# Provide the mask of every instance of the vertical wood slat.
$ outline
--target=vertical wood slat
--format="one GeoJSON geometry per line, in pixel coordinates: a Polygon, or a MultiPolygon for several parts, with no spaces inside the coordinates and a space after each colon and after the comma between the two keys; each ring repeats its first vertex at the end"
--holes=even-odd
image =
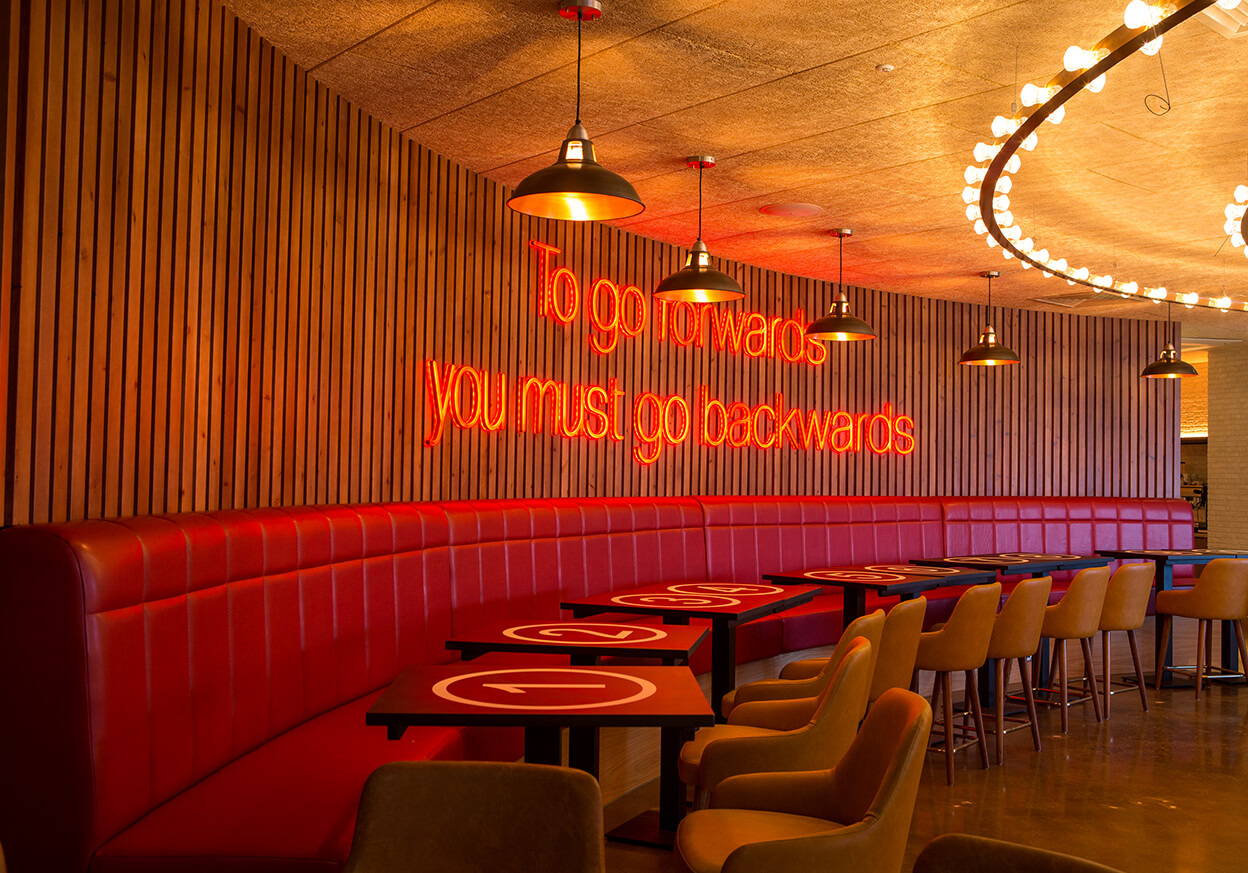
{"type": "MultiPolygon", "coordinates": [[[[608,227],[533,220],[507,211],[504,188],[430,153],[333,95],[217,5],[175,0],[133,5],[74,0],[62,14],[44,0],[13,4],[0,36],[9,49],[4,74],[0,334],[6,341],[1,500],[5,524],[122,514],[330,501],[710,493],[1009,494],[1174,495],[1176,486],[1178,387],[1140,381],[1137,371],[1158,349],[1162,334],[1154,322],[1010,311],[847,288],[851,301],[881,332],[874,344],[832,347],[822,368],[679,347],[648,330],[605,357],[591,352],[584,318],[566,329],[536,314],[538,275],[530,238],[558,246],[586,295],[598,277],[648,290],[682,262],[685,251],[608,227]],[[781,390],[790,407],[872,413],[889,403],[917,421],[917,452],[907,456],[671,445],[647,468],[632,461],[628,405],[641,391],[681,395],[694,407],[700,385],[725,402],[767,403],[781,390]],[[431,422],[423,365],[430,359],[506,374],[511,408],[517,379],[531,375],[585,385],[621,381],[624,443],[516,433],[514,407],[500,433],[454,430],[434,449],[422,444],[431,422]],[[988,372],[955,364],[989,317],[1024,360],[1022,367],[988,372]]],[[[801,308],[812,318],[826,309],[835,286],[745,265],[721,264],[747,287],[746,309],[788,317],[801,308]]]]}

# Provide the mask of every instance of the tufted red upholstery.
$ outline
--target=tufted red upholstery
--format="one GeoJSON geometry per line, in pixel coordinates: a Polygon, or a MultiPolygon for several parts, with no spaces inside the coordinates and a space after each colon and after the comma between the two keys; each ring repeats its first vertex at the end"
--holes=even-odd
{"type": "MultiPolygon", "coordinates": [[[[974,550],[1091,551],[1094,547],[1191,546],[1191,512],[1183,501],[1069,499],[789,498],[706,498],[504,501],[278,509],[146,517],[0,530],[0,778],[0,835],[14,872],[115,873],[169,869],[245,873],[339,870],[346,855],[359,789],[377,763],[398,758],[517,757],[516,733],[437,728],[412,730],[399,744],[362,724],[371,696],[406,663],[448,660],[443,644],[453,629],[504,614],[555,616],[560,598],[680,579],[755,581],[761,573],[820,564],[888,562],[974,550]]],[[[832,642],[840,631],[840,595],[829,594],[789,614],[741,626],[738,661],[832,642]]]]}

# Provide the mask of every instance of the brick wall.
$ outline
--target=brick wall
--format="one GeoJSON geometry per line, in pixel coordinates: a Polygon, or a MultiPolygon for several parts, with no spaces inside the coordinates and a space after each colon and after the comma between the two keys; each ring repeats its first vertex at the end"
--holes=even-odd
{"type": "Polygon", "coordinates": [[[1208,444],[1209,528],[1209,548],[1240,548],[1248,544],[1248,343],[1211,350],[1208,364],[1209,432],[1208,444]]]}
{"type": "Polygon", "coordinates": [[[1208,367],[1201,364],[1195,364],[1200,371],[1200,376],[1183,379],[1181,386],[1180,431],[1181,437],[1196,436],[1206,436],[1208,429],[1208,367]]]}

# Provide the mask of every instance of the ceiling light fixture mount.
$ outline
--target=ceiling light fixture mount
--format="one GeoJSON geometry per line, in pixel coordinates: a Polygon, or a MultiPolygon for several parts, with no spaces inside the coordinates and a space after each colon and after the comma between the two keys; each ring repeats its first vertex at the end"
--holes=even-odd
{"type": "Polygon", "coordinates": [[[581,100],[582,22],[598,19],[602,13],[601,0],[561,0],[559,15],[577,21],[576,119],[561,146],[555,163],[529,175],[518,184],[507,205],[517,212],[543,218],[578,221],[622,219],[641,213],[645,207],[633,186],[627,180],[598,164],[593,144],[581,122],[581,100]]]}
{"type": "Polygon", "coordinates": [[[1148,364],[1140,374],[1142,378],[1171,379],[1197,376],[1198,372],[1193,366],[1180,358],[1173,342],[1174,332],[1174,324],[1171,314],[1172,303],[1167,303],[1168,338],[1158,359],[1148,364]]]}
{"type": "Polygon", "coordinates": [[[686,157],[686,166],[698,168],[698,234],[684,265],[681,269],[662,280],[654,290],[654,296],[663,300],[703,303],[731,302],[742,299],[745,295],[739,283],[728,275],[712,267],[709,253],[702,239],[703,187],[702,183],[703,171],[716,165],[715,158],[707,154],[686,157]]]}
{"type": "Polygon", "coordinates": [[[818,340],[836,342],[861,341],[876,339],[877,332],[865,321],[850,314],[848,301],[844,291],[843,272],[843,244],[845,238],[852,235],[853,231],[847,227],[828,231],[829,235],[838,238],[838,293],[828,314],[811,323],[806,329],[807,336],[818,340]]]}
{"type": "Polygon", "coordinates": [[[997,366],[1016,365],[1020,363],[1019,355],[1013,350],[998,343],[994,328],[991,323],[992,317],[991,292],[992,279],[1000,277],[999,271],[991,270],[982,272],[978,275],[988,280],[988,323],[981,334],[979,343],[963,353],[959,361],[960,365],[977,366],[997,366]]]}

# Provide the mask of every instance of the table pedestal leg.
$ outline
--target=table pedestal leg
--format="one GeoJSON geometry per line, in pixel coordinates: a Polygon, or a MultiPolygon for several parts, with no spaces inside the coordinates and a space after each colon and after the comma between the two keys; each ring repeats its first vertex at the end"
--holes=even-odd
{"type": "Polygon", "coordinates": [[[526,763],[548,764],[558,766],[562,764],[561,731],[558,726],[525,726],[524,731],[524,755],[526,763]]]}
{"type": "MultiPolygon", "coordinates": [[[[1221,621],[1221,640],[1220,644],[1221,654],[1221,665],[1224,670],[1233,673],[1240,672],[1241,668],[1236,640],[1234,624],[1232,621],[1221,621]]],[[[1241,665],[1247,669],[1248,665],[1241,665]]]]}
{"type": "Polygon", "coordinates": [[[735,688],[735,623],[727,621],[714,621],[712,625],[712,661],[711,706],[718,722],[725,722],[721,709],[723,696],[735,688]]]}
{"type": "Polygon", "coordinates": [[[670,849],[674,843],[675,831],[685,813],[685,788],[679,777],[678,761],[681,748],[693,735],[693,729],[679,727],[665,727],[661,729],[660,754],[660,784],[659,809],[645,812],[609,832],[607,838],[612,841],[644,846],[670,849]]]}
{"type": "Polygon", "coordinates": [[[866,614],[866,589],[846,585],[843,590],[842,628],[843,632],[856,619],[866,614]]]}

